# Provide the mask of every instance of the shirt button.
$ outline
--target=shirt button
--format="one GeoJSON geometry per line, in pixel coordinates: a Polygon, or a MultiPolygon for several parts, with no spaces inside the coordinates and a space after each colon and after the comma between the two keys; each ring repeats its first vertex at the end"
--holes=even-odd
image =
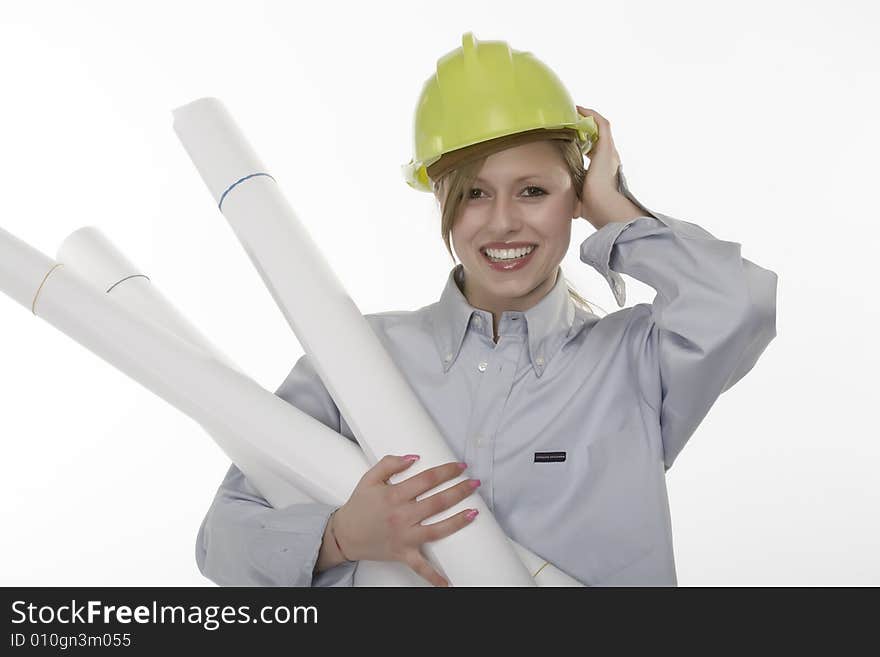
{"type": "Polygon", "coordinates": [[[483,446],[486,442],[485,436],[481,435],[478,435],[476,439],[476,445],[479,447],[483,446]]]}
{"type": "Polygon", "coordinates": [[[477,316],[474,316],[473,321],[474,325],[479,326],[481,325],[481,317],[477,316]]]}
{"type": "Polygon", "coordinates": [[[444,358],[445,361],[450,361],[452,357],[452,353],[447,353],[444,358]]]}
{"type": "Polygon", "coordinates": [[[544,359],[542,356],[538,356],[536,359],[536,363],[539,365],[543,365],[544,363],[544,359]]]}
{"type": "Polygon", "coordinates": [[[480,362],[478,366],[479,371],[483,372],[486,370],[487,366],[487,362],[483,361],[484,362],[480,362]]]}

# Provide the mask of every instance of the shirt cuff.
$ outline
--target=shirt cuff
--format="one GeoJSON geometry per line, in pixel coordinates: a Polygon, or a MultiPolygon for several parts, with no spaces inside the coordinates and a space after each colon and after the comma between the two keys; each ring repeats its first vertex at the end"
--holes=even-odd
{"type": "Polygon", "coordinates": [[[267,569],[278,574],[278,580],[292,587],[343,586],[352,586],[355,568],[358,562],[344,562],[315,575],[314,569],[319,556],[325,530],[331,515],[339,506],[314,502],[297,504],[274,510],[271,517],[262,522],[262,535],[252,544],[254,562],[266,564],[267,569]],[[297,569],[290,569],[291,565],[296,565],[297,569]],[[296,557],[304,555],[305,559],[296,557]]]}
{"type": "MultiPolygon", "coordinates": [[[[619,235],[642,217],[637,217],[625,222],[609,222],[582,242],[580,248],[580,258],[583,262],[592,266],[605,278],[611,289],[618,307],[623,307],[626,299],[626,292],[625,283],[622,277],[610,268],[611,251],[619,235]]],[[[628,187],[621,164],[618,169],[618,191],[639,208],[645,212],[645,216],[663,221],[660,216],[649,209],[634,196],[628,187]]]]}

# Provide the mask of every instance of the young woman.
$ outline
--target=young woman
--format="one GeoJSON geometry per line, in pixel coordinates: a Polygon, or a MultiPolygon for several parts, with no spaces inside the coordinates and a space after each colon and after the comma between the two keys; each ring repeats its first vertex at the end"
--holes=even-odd
{"type": "MultiPolygon", "coordinates": [[[[365,474],[344,506],[306,503],[273,509],[232,464],[199,531],[195,555],[201,572],[220,585],[351,586],[358,560],[395,560],[405,563],[432,585],[449,585],[419,551],[422,544],[448,535],[479,519],[465,511],[428,526],[421,522],[477,492],[510,537],[587,585],[677,585],[665,474],[719,395],[745,376],[775,335],[776,274],[741,257],[740,243],[718,239],[697,225],[649,210],[629,192],[608,121],[597,112],[577,106],[576,115],[593,118],[599,131],[586,171],[576,131],[520,130],[449,151],[425,169],[441,209],[441,233],[451,256],[450,238],[461,261],[450,272],[438,301],[416,310],[365,315],[437,424],[460,462],[439,465],[393,485],[387,480],[413,463],[403,455],[387,455],[365,474]],[[621,308],[626,298],[622,272],[655,288],[655,300],[598,317],[566,282],[559,264],[569,248],[572,223],[583,217],[597,229],[580,244],[580,259],[604,276],[621,308]],[[418,496],[459,475],[465,466],[471,478],[419,501],[418,496]]],[[[275,393],[353,441],[349,427],[304,354],[275,393]]]]}

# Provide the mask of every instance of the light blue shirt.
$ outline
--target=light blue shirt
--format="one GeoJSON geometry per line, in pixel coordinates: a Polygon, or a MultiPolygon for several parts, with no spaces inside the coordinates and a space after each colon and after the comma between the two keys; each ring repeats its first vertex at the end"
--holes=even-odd
{"type": "MultiPolygon", "coordinates": [[[[416,310],[369,313],[366,318],[435,421],[457,458],[470,464],[464,475],[481,480],[480,494],[508,536],[588,586],[677,586],[665,474],[720,394],[747,374],[775,335],[777,274],[742,257],[740,243],[717,239],[700,226],[648,210],[629,192],[621,167],[617,189],[646,213],[630,221],[609,223],[580,243],[580,258],[607,279],[620,309],[601,318],[573,303],[560,269],[553,289],[528,311],[503,311],[498,324],[499,342],[493,342],[493,313],[469,305],[457,283],[462,265],[452,268],[438,301],[416,310]],[[656,289],[654,301],[626,308],[622,272],[656,289]]],[[[274,509],[232,464],[200,528],[196,548],[197,565],[205,576],[221,585],[351,586],[357,562],[341,564],[312,577],[325,526],[335,506],[312,502],[274,509]]],[[[356,443],[352,432],[305,354],[298,360],[276,394],[356,443]]]]}

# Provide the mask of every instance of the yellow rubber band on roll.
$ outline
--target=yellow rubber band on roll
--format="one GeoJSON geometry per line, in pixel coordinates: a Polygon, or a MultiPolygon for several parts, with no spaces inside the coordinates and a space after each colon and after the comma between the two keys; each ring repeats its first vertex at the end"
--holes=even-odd
{"type": "Polygon", "coordinates": [[[550,562],[549,561],[545,561],[543,565],[532,575],[533,578],[537,577],[537,576],[544,568],[550,564],[550,562]]]}
{"type": "Polygon", "coordinates": [[[54,267],[47,272],[43,279],[34,296],[32,303],[32,313],[36,316],[35,309],[35,304],[43,285],[51,273],[58,267],[63,266],[63,263],[57,263],[54,267]]]}

